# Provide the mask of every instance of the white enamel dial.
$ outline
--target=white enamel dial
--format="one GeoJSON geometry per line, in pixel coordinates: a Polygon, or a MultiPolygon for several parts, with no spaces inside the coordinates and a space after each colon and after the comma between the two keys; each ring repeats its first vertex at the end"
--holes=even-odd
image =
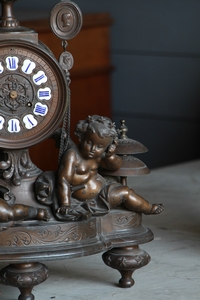
{"type": "Polygon", "coordinates": [[[30,146],[40,141],[49,136],[59,125],[66,110],[67,104],[67,85],[64,74],[56,60],[40,47],[31,45],[25,42],[20,42],[14,41],[10,44],[2,42],[0,46],[0,141],[4,148],[17,148],[30,146]]]}

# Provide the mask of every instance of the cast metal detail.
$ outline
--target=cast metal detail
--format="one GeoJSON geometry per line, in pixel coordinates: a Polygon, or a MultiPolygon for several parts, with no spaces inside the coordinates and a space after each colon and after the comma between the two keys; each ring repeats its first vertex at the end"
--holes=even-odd
{"type": "Polygon", "coordinates": [[[7,76],[3,77],[1,82],[4,81],[0,88],[0,107],[4,107],[6,106],[13,114],[19,108],[28,106],[32,106],[31,102],[29,101],[32,101],[32,94],[29,81],[24,78],[23,77],[23,81],[21,76],[15,75],[16,76],[10,75],[12,76],[7,76]]]}

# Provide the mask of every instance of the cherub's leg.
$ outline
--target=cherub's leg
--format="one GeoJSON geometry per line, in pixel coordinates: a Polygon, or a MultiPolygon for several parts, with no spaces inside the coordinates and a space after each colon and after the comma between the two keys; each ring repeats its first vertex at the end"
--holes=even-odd
{"type": "Polygon", "coordinates": [[[151,204],[146,200],[144,198],[137,194],[131,189],[130,189],[126,186],[118,186],[113,189],[109,196],[109,197],[108,201],[112,208],[119,206],[122,202],[126,208],[132,211],[133,211],[146,214],[157,214],[162,212],[164,208],[165,207],[161,204],[151,204]]]}
{"type": "Polygon", "coordinates": [[[19,204],[17,204],[12,207],[13,211],[13,220],[18,221],[16,220],[32,219],[48,221],[50,217],[46,209],[38,208],[33,207],[19,204]]]}
{"type": "Polygon", "coordinates": [[[49,216],[48,212],[44,209],[28,206],[21,204],[16,204],[12,206],[9,206],[4,200],[0,199],[0,222],[18,221],[26,219],[34,219],[47,221],[49,220],[49,216]]]}
{"type": "Polygon", "coordinates": [[[144,198],[137,194],[131,189],[129,189],[128,196],[128,197],[124,202],[124,204],[127,209],[142,213],[147,214],[158,214],[162,212],[164,208],[164,205],[162,204],[151,204],[146,200],[144,198]]]}

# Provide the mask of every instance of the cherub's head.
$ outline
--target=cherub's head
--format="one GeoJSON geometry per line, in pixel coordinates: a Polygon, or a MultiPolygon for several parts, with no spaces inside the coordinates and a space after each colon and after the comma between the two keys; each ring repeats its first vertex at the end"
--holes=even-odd
{"type": "Polygon", "coordinates": [[[79,138],[81,151],[85,157],[91,158],[95,158],[100,156],[104,153],[108,146],[112,144],[117,138],[117,132],[115,128],[115,124],[108,118],[97,115],[88,116],[87,120],[83,120],[79,121],[76,127],[75,134],[79,138]]]}
{"type": "Polygon", "coordinates": [[[110,137],[114,140],[118,137],[117,132],[115,128],[115,124],[107,117],[96,115],[91,115],[93,116],[88,116],[88,118],[84,120],[80,120],[76,126],[75,133],[76,137],[77,135],[80,141],[81,141],[85,133],[88,132],[96,133],[100,138],[109,137],[110,137]]]}

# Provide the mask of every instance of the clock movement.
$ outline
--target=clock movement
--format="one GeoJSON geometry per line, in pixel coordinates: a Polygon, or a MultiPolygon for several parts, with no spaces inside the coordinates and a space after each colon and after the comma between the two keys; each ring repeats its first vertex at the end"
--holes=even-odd
{"type": "MultiPolygon", "coordinates": [[[[14,0],[0,0],[2,7],[2,14],[0,20],[0,262],[9,264],[0,271],[0,283],[16,287],[20,290],[19,300],[34,300],[33,287],[45,281],[49,275],[48,267],[38,261],[72,258],[103,252],[103,260],[109,266],[119,271],[121,275],[119,285],[124,288],[132,286],[134,282],[132,275],[135,270],[148,264],[150,257],[146,252],[140,249],[139,245],[153,240],[153,233],[142,224],[142,214],[157,214],[162,212],[163,204],[151,204],[127,186],[126,176],[146,175],[149,171],[145,164],[132,155],[148,151],[147,148],[140,143],[127,137],[127,128],[123,119],[120,129],[116,130],[115,125],[109,118],[95,114],[78,123],[75,132],[79,139],[79,145],[74,144],[69,136],[70,116],[70,70],[73,66],[74,60],[72,54],[67,51],[68,41],[76,36],[81,29],[83,20],[81,11],[75,3],[69,0],[62,0],[52,8],[50,16],[50,26],[54,34],[60,39],[63,49],[58,61],[54,56],[50,49],[39,40],[37,32],[20,25],[13,12],[14,0]],[[42,172],[31,160],[29,153],[29,147],[53,137],[60,150],[58,157],[58,170],[42,172]]],[[[52,149],[42,149],[46,153],[52,149]]]]}

